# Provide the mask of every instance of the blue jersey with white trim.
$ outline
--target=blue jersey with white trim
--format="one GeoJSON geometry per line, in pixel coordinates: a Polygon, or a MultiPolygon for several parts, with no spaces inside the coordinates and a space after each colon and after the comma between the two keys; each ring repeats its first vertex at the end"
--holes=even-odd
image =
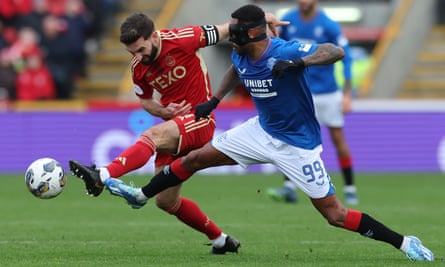
{"type": "MultiPolygon", "coordinates": [[[[351,74],[352,62],[349,50],[348,39],[343,35],[339,24],[328,17],[324,11],[318,10],[314,18],[310,20],[303,20],[297,8],[291,10],[285,14],[282,18],[283,21],[289,21],[291,24],[281,27],[280,37],[286,40],[297,40],[304,43],[332,43],[343,48],[345,55],[342,60],[343,64],[343,73],[345,80],[351,80],[351,74]]],[[[308,69],[310,75],[311,91],[316,94],[321,93],[328,93],[336,91],[339,88],[334,75],[334,65],[330,64],[331,65],[310,66],[308,69]]]]}
{"type": "Polygon", "coordinates": [[[283,78],[273,78],[271,71],[277,60],[297,59],[313,53],[316,49],[317,45],[305,44],[295,41],[288,42],[278,38],[269,38],[268,46],[261,57],[254,61],[247,56],[240,55],[234,51],[232,53],[232,62],[238,75],[244,86],[248,90],[257,109],[261,126],[267,133],[276,138],[291,145],[305,149],[312,149],[321,144],[320,126],[315,116],[314,106],[307,79],[307,67],[297,71],[290,71],[285,73],[283,78]]]}

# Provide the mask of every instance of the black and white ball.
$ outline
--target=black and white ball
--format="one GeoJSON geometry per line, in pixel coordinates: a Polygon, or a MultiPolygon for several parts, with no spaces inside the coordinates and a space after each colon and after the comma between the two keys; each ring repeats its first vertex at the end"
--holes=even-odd
{"type": "Polygon", "coordinates": [[[41,199],[48,199],[53,198],[57,196],[63,191],[67,181],[67,178],[64,170],[60,163],[56,160],[51,158],[40,158],[31,163],[27,169],[25,173],[25,180],[28,190],[35,196],[41,199]]]}

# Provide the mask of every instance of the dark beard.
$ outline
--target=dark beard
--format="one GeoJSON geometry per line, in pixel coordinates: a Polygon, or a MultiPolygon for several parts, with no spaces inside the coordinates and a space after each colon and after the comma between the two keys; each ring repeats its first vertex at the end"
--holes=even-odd
{"type": "Polygon", "coordinates": [[[145,65],[151,65],[153,63],[158,52],[158,48],[154,46],[152,46],[152,50],[149,56],[143,56],[141,60],[141,63],[145,65]]]}

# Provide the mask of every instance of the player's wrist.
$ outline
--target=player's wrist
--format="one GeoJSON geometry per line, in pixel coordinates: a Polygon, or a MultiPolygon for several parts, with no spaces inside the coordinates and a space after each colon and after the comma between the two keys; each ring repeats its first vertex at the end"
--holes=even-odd
{"type": "Polygon", "coordinates": [[[209,102],[213,108],[216,108],[220,101],[219,99],[214,96],[209,100],[209,102]]]}

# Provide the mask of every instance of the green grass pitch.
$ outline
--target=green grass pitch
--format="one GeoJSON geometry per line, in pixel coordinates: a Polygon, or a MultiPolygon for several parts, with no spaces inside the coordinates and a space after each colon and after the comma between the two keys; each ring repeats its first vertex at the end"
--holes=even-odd
{"type": "MultiPolygon", "coordinates": [[[[96,198],[86,196],[82,182],[69,174],[65,191],[55,199],[41,200],[34,197],[26,189],[23,175],[0,175],[0,266],[182,266],[378,266],[445,266],[445,223],[444,198],[445,178],[443,174],[423,174],[357,174],[356,179],[360,201],[357,207],[400,233],[418,236],[435,254],[436,260],[432,263],[412,263],[400,252],[387,244],[375,241],[347,231],[329,226],[311,205],[306,196],[299,192],[300,201],[297,205],[273,202],[264,193],[266,188],[280,186],[282,180],[280,175],[229,175],[223,176],[197,175],[183,185],[183,195],[196,201],[201,207],[225,232],[238,238],[242,244],[239,254],[209,255],[208,240],[204,235],[189,228],[155,207],[153,200],[140,210],[132,210],[123,199],[112,196],[107,192],[96,198]]],[[[137,186],[144,185],[148,178],[140,176],[126,176],[125,181],[134,181],[137,186]]],[[[341,199],[342,181],[340,175],[332,175],[341,199]]]]}

